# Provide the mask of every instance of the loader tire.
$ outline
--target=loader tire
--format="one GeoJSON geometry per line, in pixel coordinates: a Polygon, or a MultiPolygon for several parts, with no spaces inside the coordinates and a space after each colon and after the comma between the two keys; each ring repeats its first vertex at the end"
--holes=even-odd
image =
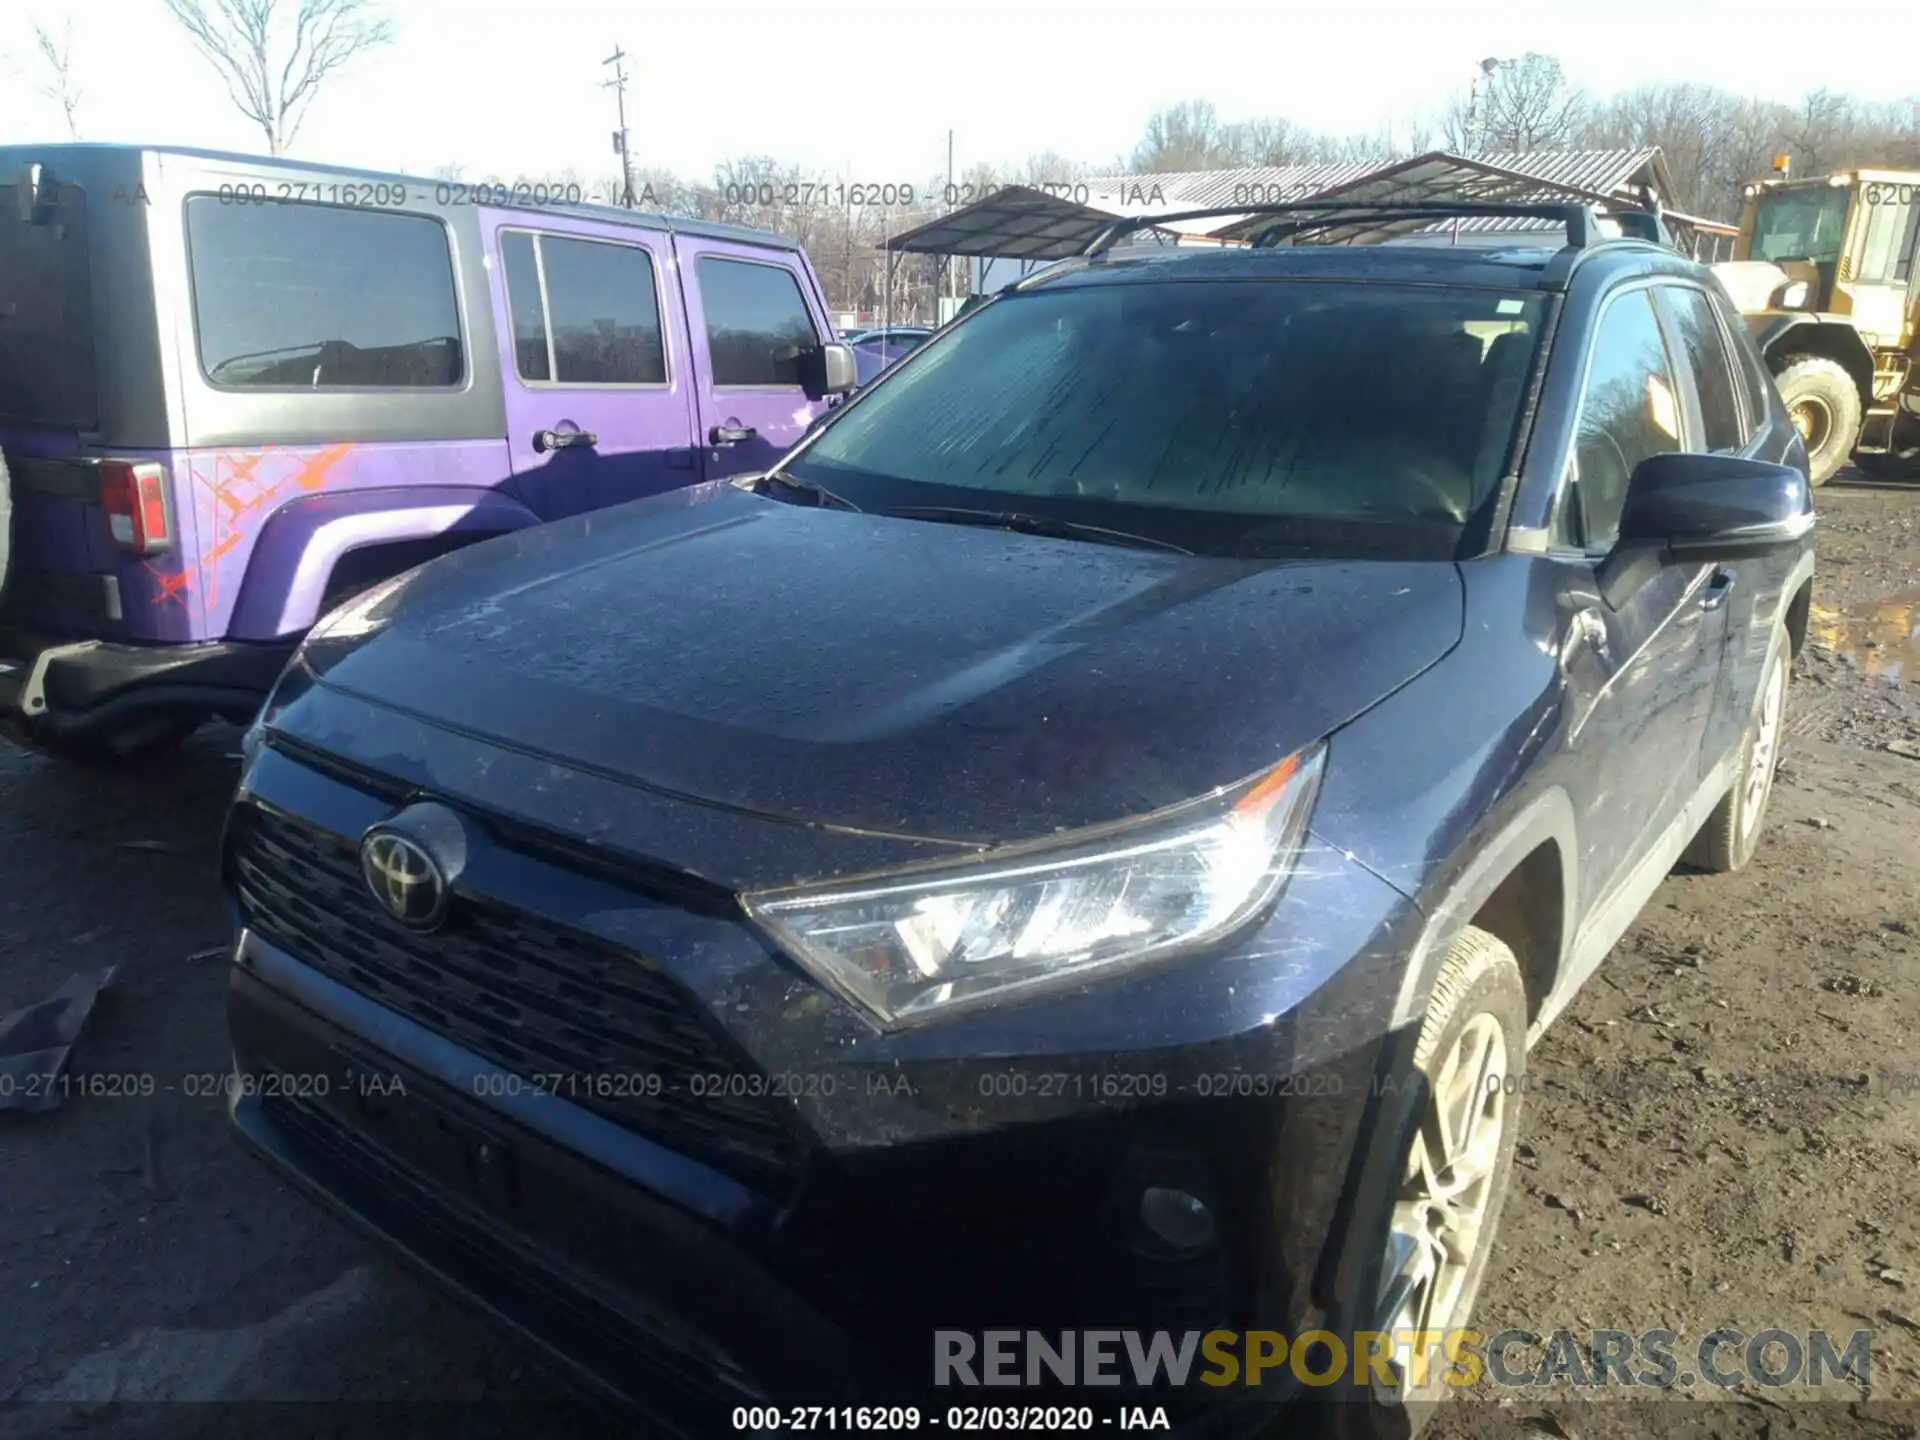
{"type": "Polygon", "coordinates": [[[1776,387],[1808,450],[1811,485],[1822,486],[1847,462],[1858,439],[1862,421],[1862,401],[1851,375],[1838,362],[1819,356],[1789,357],[1775,375],[1776,387]]]}

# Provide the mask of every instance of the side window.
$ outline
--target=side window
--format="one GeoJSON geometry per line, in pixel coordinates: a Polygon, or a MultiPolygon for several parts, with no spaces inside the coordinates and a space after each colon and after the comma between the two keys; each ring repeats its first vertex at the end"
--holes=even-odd
{"type": "Polygon", "coordinates": [[[523,380],[548,381],[552,378],[548,334],[533,235],[515,231],[501,233],[500,246],[508,296],[510,320],[517,372],[523,380]]]}
{"type": "Polygon", "coordinates": [[[1867,213],[1860,266],[1855,278],[1866,283],[1900,283],[1908,279],[1911,272],[1916,229],[1920,224],[1920,198],[1916,198],[1913,185],[1868,185],[1864,191],[1867,213]]]}
{"type": "Polygon", "coordinates": [[[702,255],[697,266],[715,387],[799,387],[803,382],[802,366],[807,355],[819,345],[819,338],[795,275],[784,267],[702,255]]]}
{"type": "Polygon", "coordinates": [[[1700,405],[1704,448],[1717,454],[1741,450],[1748,437],[1741,418],[1734,376],[1716,310],[1704,290],[1675,285],[1661,288],[1661,298],[1673,317],[1680,341],[1680,358],[1692,378],[1700,405]]]}
{"type": "Polygon", "coordinates": [[[1635,467],[1648,456],[1682,449],[1680,411],[1664,341],[1646,290],[1622,294],[1609,305],[1600,320],[1582,396],[1572,471],[1560,517],[1565,538],[1590,552],[1605,552],[1616,541],[1628,480],[1635,467]]]}
{"type": "Polygon", "coordinates": [[[517,369],[524,380],[569,385],[663,385],[667,380],[661,320],[651,254],[643,247],[507,230],[500,237],[517,369]]]}
{"type": "Polygon", "coordinates": [[[1756,428],[1765,422],[1775,398],[1774,382],[1770,373],[1747,334],[1743,318],[1736,312],[1728,315],[1726,305],[1717,303],[1735,336],[1734,347],[1739,377],[1747,403],[1747,413],[1756,428]]]}
{"type": "Polygon", "coordinates": [[[459,384],[465,369],[451,247],[444,226],[435,219],[372,209],[302,203],[234,204],[201,194],[187,198],[185,211],[197,341],[202,372],[212,384],[234,388],[363,389],[439,388],[459,384]]]}

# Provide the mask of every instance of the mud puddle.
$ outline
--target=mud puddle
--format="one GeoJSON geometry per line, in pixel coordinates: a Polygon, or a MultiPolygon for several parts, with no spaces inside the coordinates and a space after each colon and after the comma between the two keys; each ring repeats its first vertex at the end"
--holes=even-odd
{"type": "Polygon", "coordinates": [[[1840,608],[1815,605],[1810,613],[1809,634],[1814,642],[1850,659],[1865,674],[1879,677],[1891,683],[1910,683],[1920,678],[1920,589],[1912,589],[1884,598],[1840,608]]]}

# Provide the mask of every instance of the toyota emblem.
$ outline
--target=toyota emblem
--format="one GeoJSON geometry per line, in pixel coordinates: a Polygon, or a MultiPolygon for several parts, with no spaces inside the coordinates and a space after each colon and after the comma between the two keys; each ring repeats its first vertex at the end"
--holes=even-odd
{"type": "Polygon", "coordinates": [[[430,930],[438,926],[445,917],[448,899],[448,880],[432,856],[416,842],[390,830],[377,829],[364,836],[360,851],[362,873],[372,894],[396,920],[412,929],[430,930]]]}

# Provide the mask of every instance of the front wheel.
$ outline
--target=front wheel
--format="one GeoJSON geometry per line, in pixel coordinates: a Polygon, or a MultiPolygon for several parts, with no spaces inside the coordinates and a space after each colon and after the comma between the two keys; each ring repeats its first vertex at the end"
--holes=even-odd
{"type": "Polygon", "coordinates": [[[1431,1419],[1434,1407],[1461,1379],[1456,1356],[1437,1345],[1426,1355],[1414,1355],[1412,1335],[1456,1332],[1466,1325],[1487,1267],[1509,1183],[1519,1127],[1526,1059],[1527,1003],[1522,973],[1513,951],[1493,934],[1469,925],[1450,945],[1430,995],[1415,1047],[1411,1080],[1422,1094],[1401,1146],[1394,1194],[1378,1197],[1384,1222],[1370,1299],[1354,1306],[1355,1327],[1393,1338],[1385,1366],[1371,1366],[1367,1385],[1354,1400],[1328,1394],[1325,1415],[1332,1433],[1357,1440],[1416,1434],[1431,1419]]]}
{"type": "Polygon", "coordinates": [[[1783,631],[1777,635],[1762,683],[1758,707],[1738,750],[1734,782],[1682,857],[1686,862],[1712,873],[1730,873],[1744,869],[1753,857],[1763,825],[1777,767],[1791,663],[1791,645],[1783,631]]]}
{"type": "Polygon", "coordinates": [[[1837,362],[1817,355],[1790,358],[1775,375],[1776,386],[1789,415],[1801,435],[1809,456],[1810,482],[1815,487],[1824,485],[1849,459],[1861,430],[1862,408],[1860,392],[1844,367],[1837,362]]]}

